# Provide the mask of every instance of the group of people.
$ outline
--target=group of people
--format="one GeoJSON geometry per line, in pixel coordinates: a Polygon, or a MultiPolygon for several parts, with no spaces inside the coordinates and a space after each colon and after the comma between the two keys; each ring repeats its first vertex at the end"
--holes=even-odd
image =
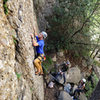
{"type": "Polygon", "coordinates": [[[60,66],[60,70],[56,73],[58,74],[52,73],[52,74],[54,78],[52,78],[52,79],[48,85],[49,88],[53,88],[55,83],[56,83],[56,82],[61,84],[64,86],[64,90],[72,96],[73,100],[78,100],[80,93],[80,92],[84,92],[86,80],[85,78],[81,79],[78,84],[77,88],[73,91],[74,84],[73,83],[69,83],[65,84],[66,81],[65,72],[68,71],[69,67],[70,67],[70,63],[68,60],[67,62],[59,65],[60,66]],[[61,75],[64,80],[63,83],[60,82],[59,79],[59,78],[61,75]],[[61,68],[61,66],[62,66],[62,67],[61,68]]]}
{"type": "Polygon", "coordinates": [[[67,62],[65,62],[59,65],[56,65],[56,69],[58,69],[58,72],[54,73],[51,73],[52,77],[53,75],[52,81],[51,79],[48,85],[49,88],[53,88],[55,83],[59,83],[63,85],[64,86],[64,90],[72,96],[73,100],[78,100],[80,93],[80,92],[84,92],[86,80],[84,77],[83,79],[79,81],[77,88],[73,91],[73,87],[74,87],[73,83],[69,83],[65,84],[66,82],[65,72],[68,71],[69,68],[71,64],[70,63],[68,59],[67,62]],[[59,79],[60,79],[63,78],[63,82],[60,82],[59,79]]]}

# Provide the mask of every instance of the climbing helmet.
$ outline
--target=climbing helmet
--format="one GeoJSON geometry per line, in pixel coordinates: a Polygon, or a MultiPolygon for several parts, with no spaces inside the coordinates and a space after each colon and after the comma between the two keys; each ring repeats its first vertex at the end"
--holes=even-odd
{"type": "Polygon", "coordinates": [[[85,84],[86,80],[84,77],[82,80],[85,84]]]}
{"type": "Polygon", "coordinates": [[[40,33],[42,33],[44,40],[47,36],[47,33],[43,31],[40,33]]]}

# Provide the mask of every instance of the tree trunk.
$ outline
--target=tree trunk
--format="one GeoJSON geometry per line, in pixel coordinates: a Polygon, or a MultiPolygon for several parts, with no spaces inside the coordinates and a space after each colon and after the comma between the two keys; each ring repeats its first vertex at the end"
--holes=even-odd
{"type": "Polygon", "coordinates": [[[100,50],[100,48],[99,48],[93,58],[94,60],[95,58],[98,54],[100,50]]]}

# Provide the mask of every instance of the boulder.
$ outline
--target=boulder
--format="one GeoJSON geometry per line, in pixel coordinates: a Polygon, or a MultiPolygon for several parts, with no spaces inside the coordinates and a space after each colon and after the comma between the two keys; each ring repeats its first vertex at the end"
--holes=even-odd
{"type": "Polygon", "coordinates": [[[59,86],[59,91],[62,91],[63,90],[63,86],[59,86]]]}
{"type": "Polygon", "coordinates": [[[71,87],[71,85],[69,83],[64,86],[64,91],[67,91],[65,92],[70,93],[71,87]]]}
{"type": "Polygon", "coordinates": [[[81,75],[82,77],[80,69],[77,67],[72,67],[74,68],[70,68],[68,71],[68,75],[67,73],[65,74],[66,80],[66,82],[76,83],[77,84],[81,79],[81,75]]]}
{"type": "Polygon", "coordinates": [[[59,96],[58,99],[59,100],[73,100],[70,95],[66,92],[65,91],[61,91],[59,96]]]}
{"type": "Polygon", "coordinates": [[[82,61],[82,66],[87,67],[87,66],[91,66],[93,63],[93,59],[88,58],[83,60],[82,61]]]}
{"type": "Polygon", "coordinates": [[[47,83],[48,85],[50,81],[51,82],[53,79],[53,77],[50,73],[49,75],[46,75],[45,79],[47,83]]]}
{"type": "Polygon", "coordinates": [[[64,82],[64,77],[61,75],[59,75],[56,79],[57,82],[61,84],[65,83],[64,82]]]}
{"type": "Polygon", "coordinates": [[[82,66],[86,67],[87,65],[87,64],[86,60],[82,60],[82,66]]]}
{"type": "Polygon", "coordinates": [[[95,66],[94,69],[95,72],[98,78],[100,79],[100,67],[95,66]]]}
{"type": "Polygon", "coordinates": [[[73,90],[73,94],[74,92],[77,88],[79,86],[75,85],[74,84],[73,90]]]}
{"type": "Polygon", "coordinates": [[[51,57],[52,59],[52,61],[56,62],[57,60],[56,54],[51,57]]]}
{"type": "Polygon", "coordinates": [[[85,71],[81,73],[82,77],[88,77],[92,74],[91,73],[87,71],[88,72],[85,71]]]}
{"type": "Polygon", "coordinates": [[[79,99],[82,100],[87,100],[87,99],[84,93],[80,93],[79,99]]]}
{"type": "Polygon", "coordinates": [[[57,56],[62,57],[64,56],[64,52],[63,51],[59,51],[58,53],[57,51],[57,56]]]}

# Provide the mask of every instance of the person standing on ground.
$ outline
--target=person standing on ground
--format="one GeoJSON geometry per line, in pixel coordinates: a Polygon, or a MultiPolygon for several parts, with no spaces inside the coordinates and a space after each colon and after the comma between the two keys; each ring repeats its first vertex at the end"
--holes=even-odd
{"type": "Polygon", "coordinates": [[[43,74],[43,70],[41,65],[41,63],[43,60],[44,59],[44,51],[43,48],[44,48],[44,40],[47,37],[47,33],[43,31],[39,33],[39,35],[35,32],[35,37],[36,37],[36,40],[34,40],[34,38],[33,38],[33,34],[31,36],[33,41],[33,46],[35,46],[36,47],[36,53],[37,53],[35,60],[34,60],[34,64],[37,70],[35,73],[37,75],[37,74],[40,74],[41,75],[43,74]],[[37,41],[36,41],[37,40],[37,41]]]}
{"type": "Polygon", "coordinates": [[[67,62],[64,62],[60,64],[56,64],[55,66],[56,70],[56,72],[59,72],[61,70],[63,72],[69,71],[68,70],[71,66],[71,64],[69,60],[67,58],[67,62]]]}

